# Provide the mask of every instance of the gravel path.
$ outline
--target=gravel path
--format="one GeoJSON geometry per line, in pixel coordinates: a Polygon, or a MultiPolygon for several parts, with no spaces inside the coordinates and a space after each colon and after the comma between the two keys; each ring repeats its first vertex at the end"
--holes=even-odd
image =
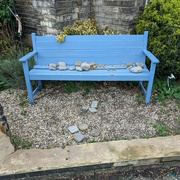
{"type": "Polygon", "coordinates": [[[144,104],[144,97],[142,99],[138,88],[129,89],[118,86],[114,87],[105,86],[101,86],[98,88],[91,88],[89,93],[85,93],[83,89],[75,93],[67,94],[64,87],[64,86],[47,87],[40,92],[35,97],[36,99],[34,105],[30,105],[28,102],[26,90],[12,89],[5,90],[0,92],[0,102],[4,109],[4,113],[9,123],[13,135],[22,138],[22,141],[27,141],[32,143],[32,148],[42,148],[63,147],[66,145],[78,144],[74,139],[74,135],[69,132],[68,127],[74,125],[78,127],[82,124],[88,125],[87,129],[83,131],[79,131],[84,135],[83,143],[98,141],[116,140],[117,139],[143,138],[162,135],[174,135],[180,132],[180,109],[178,103],[174,100],[168,100],[164,103],[157,102],[152,99],[149,105],[144,104]],[[98,100],[97,112],[91,113],[89,110],[86,112],[82,110],[82,106],[90,106],[93,100],[98,100]],[[93,137],[92,130],[97,130],[95,131],[100,134],[96,137],[93,137]]]}

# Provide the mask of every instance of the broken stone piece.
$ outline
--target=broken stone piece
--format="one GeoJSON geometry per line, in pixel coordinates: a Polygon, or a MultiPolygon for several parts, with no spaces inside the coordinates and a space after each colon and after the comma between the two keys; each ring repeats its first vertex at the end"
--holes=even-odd
{"type": "Polygon", "coordinates": [[[49,64],[49,69],[52,70],[56,70],[57,69],[57,65],[55,64],[49,64]]]}
{"type": "Polygon", "coordinates": [[[139,66],[134,67],[130,68],[130,71],[134,73],[141,73],[143,69],[139,66]]]}
{"type": "Polygon", "coordinates": [[[68,129],[72,134],[78,132],[79,130],[77,126],[71,126],[69,127],[68,128],[68,129]]]}
{"type": "Polygon", "coordinates": [[[133,66],[133,63],[132,62],[128,62],[127,64],[127,68],[130,68],[128,67],[133,66]]]}
{"type": "Polygon", "coordinates": [[[93,129],[90,134],[92,135],[90,136],[96,137],[100,135],[100,131],[97,129],[93,129]]]}
{"type": "Polygon", "coordinates": [[[84,131],[88,129],[88,125],[84,123],[85,124],[79,124],[79,126],[78,126],[81,131],[84,131]]]}
{"type": "Polygon", "coordinates": [[[135,64],[135,65],[140,67],[143,68],[144,67],[144,63],[138,62],[136,63],[135,64]]]}
{"type": "Polygon", "coordinates": [[[93,101],[91,105],[91,108],[97,108],[98,102],[99,101],[93,101]]]}
{"type": "Polygon", "coordinates": [[[90,109],[89,107],[89,111],[93,113],[97,112],[97,110],[96,109],[91,107],[90,109]]]}
{"type": "Polygon", "coordinates": [[[77,71],[81,71],[84,70],[80,67],[76,67],[76,68],[77,71]]]}
{"type": "Polygon", "coordinates": [[[69,70],[72,71],[76,69],[75,67],[70,67],[69,70]]]}
{"type": "Polygon", "coordinates": [[[96,68],[96,64],[93,62],[91,62],[90,65],[90,69],[92,70],[96,68]]]}
{"type": "Polygon", "coordinates": [[[67,69],[66,64],[65,62],[60,62],[58,63],[59,67],[59,70],[66,70],[67,69]]]}
{"type": "Polygon", "coordinates": [[[82,63],[80,62],[82,61],[78,61],[75,63],[75,67],[80,67],[82,63]]]}
{"type": "Polygon", "coordinates": [[[74,138],[77,142],[81,142],[84,138],[84,135],[79,132],[76,134],[74,134],[74,138]]]}
{"type": "Polygon", "coordinates": [[[86,63],[88,62],[84,62],[81,64],[81,68],[86,71],[90,70],[90,64],[86,63]]]}

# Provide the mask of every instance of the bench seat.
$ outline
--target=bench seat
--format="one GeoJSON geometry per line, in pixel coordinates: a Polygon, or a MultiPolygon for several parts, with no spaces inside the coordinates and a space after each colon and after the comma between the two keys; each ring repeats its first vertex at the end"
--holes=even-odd
{"type": "Polygon", "coordinates": [[[75,70],[72,71],[68,70],[61,71],[57,69],[58,70],[53,71],[48,69],[48,66],[41,68],[37,68],[37,66],[35,66],[31,71],[30,69],[29,76],[30,80],[52,80],[71,81],[149,81],[150,76],[150,72],[149,71],[146,67],[144,68],[142,73],[133,73],[128,69],[123,69],[125,68],[119,69],[108,69],[110,70],[102,69],[97,69],[88,71],[84,71],[80,72],[75,70]]]}

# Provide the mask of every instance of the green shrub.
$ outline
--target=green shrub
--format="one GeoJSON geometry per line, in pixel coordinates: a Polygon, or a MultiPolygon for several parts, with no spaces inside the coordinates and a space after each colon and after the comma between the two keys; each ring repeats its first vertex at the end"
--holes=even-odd
{"type": "MultiPolygon", "coordinates": [[[[1,61],[0,59],[0,82],[4,84],[1,85],[3,86],[1,90],[2,90],[6,87],[7,88],[13,87],[11,88],[17,88],[26,89],[24,74],[23,70],[22,63],[20,63],[18,59],[14,58],[15,59],[6,59],[5,61],[1,61]]],[[[30,59],[29,62],[30,70],[33,67],[34,63],[33,59],[30,59]]]]}
{"type": "MultiPolygon", "coordinates": [[[[0,3],[0,22],[4,24],[9,24],[10,23],[9,14],[6,2],[6,0],[1,0],[0,3]]],[[[9,7],[12,9],[13,5],[11,0],[8,0],[9,7]]]]}
{"type": "MultiPolygon", "coordinates": [[[[180,1],[178,0],[153,0],[152,2],[148,4],[141,16],[139,17],[139,21],[136,27],[136,30],[137,34],[142,34],[145,30],[149,32],[148,49],[149,50],[160,60],[160,62],[157,66],[157,68],[156,72],[158,72],[161,76],[165,76],[170,75],[172,68],[179,37],[180,35],[180,1]],[[178,28],[174,28],[175,25],[178,28]]],[[[175,67],[175,75],[180,77],[180,56],[178,56],[176,60],[175,67]]],[[[180,53],[180,49],[179,47],[179,51],[180,53]]]]}

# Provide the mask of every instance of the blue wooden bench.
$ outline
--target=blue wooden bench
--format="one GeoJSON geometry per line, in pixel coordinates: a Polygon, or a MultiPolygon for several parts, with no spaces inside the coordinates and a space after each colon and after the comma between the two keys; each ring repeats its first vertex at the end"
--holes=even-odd
{"type": "Polygon", "coordinates": [[[76,81],[138,81],[140,86],[144,92],[146,104],[150,102],[151,91],[152,89],[156,65],[160,61],[150,52],[147,49],[148,32],[144,32],[144,35],[88,35],[78,36],[73,35],[65,37],[65,41],[62,43],[56,43],[56,36],[37,36],[33,32],[32,35],[33,51],[21,58],[19,61],[23,63],[24,74],[30,103],[33,104],[34,102],[34,97],[37,92],[42,89],[42,85],[41,80],[76,81]],[[71,71],[68,69],[63,71],[57,70],[53,71],[48,69],[48,64],[53,63],[58,64],[58,62],[65,62],[69,66],[73,65],[76,61],[87,62],[93,62],[97,64],[105,64],[110,66],[108,67],[112,67],[119,64],[125,64],[131,61],[134,65],[136,62],[140,62],[144,63],[147,56],[151,61],[150,71],[145,65],[142,72],[137,74],[133,73],[127,68],[118,68],[113,70],[103,69],[98,69],[87,71],[77,72],[79,71],[71,71]],[[35,65],[33,69],[29,70],[28,63],[28,59],[34,56],[35,61],[35,65]],[[37,88],[33,92],[32,88],[31,83],[32,80],[37,80],[38,84],[37,88]],[[146,91],[143,85],[143,80],[148,82],[147,90],[146,91]]]}

